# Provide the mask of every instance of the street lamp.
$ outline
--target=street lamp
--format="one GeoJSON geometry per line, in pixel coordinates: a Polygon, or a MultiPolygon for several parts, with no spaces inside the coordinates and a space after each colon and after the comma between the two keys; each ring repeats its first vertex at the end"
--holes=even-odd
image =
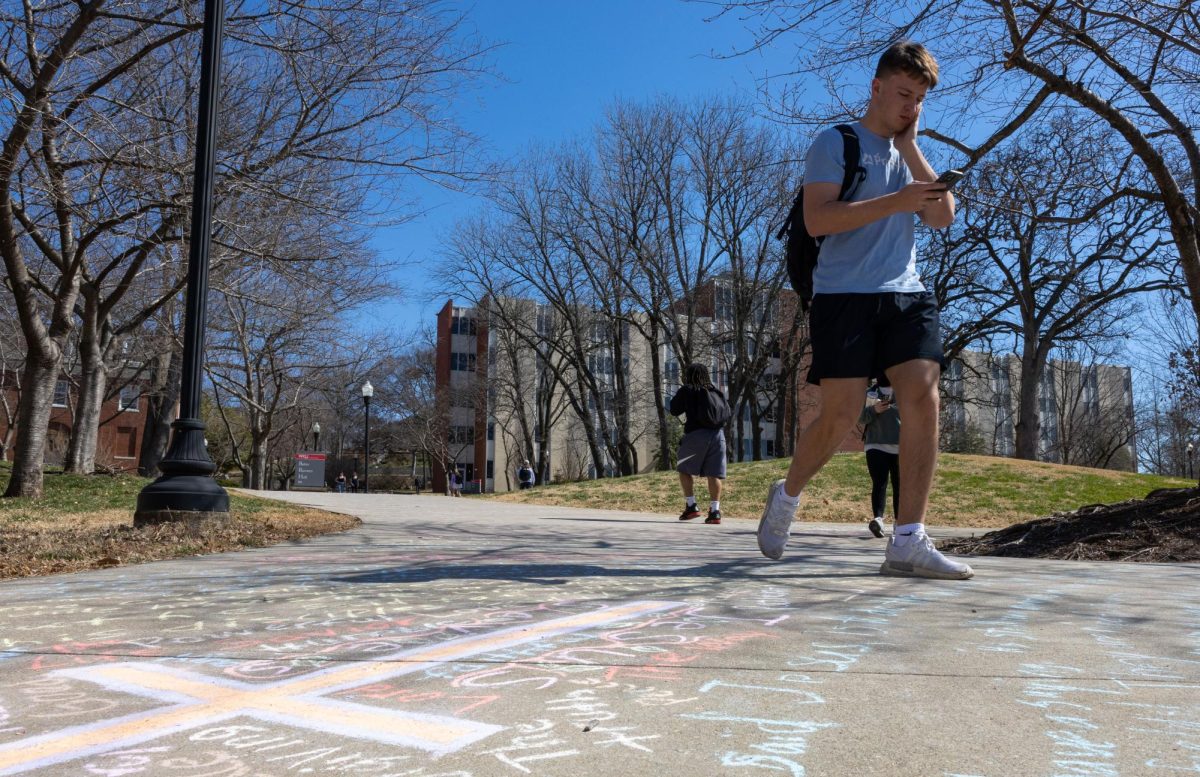
{"type": "Polygon", "coordinates": [[[311,427],[311,431],[313,435],[314,443],[314,451],[319,453],[319,438],[321,430],[319,422],[314,421],[311,427]]]}
{"type": "Polygon", "coordinates": [[[362,482],[362,489],[363,493],[368,493],[369,455],[369,408],[370,400],[373,395],[373,388],[368,379],[361,388],[361,392],[364,403],[364,470],[362,482]]]}
{"type": "Polygon", "coordinates": [[[205,0],[202,38],[199,104],[193,186],[188,266],[185,299],[183,355],[179,417],[172,423],[173,434],[170,446],[159,465],[162,475],[139,493],[134,520],[135,525],[198,519],[228,519],[229,494],[211,477],[216,468],[206,450],[200,407],[209,260],[212,225],[212,197],[216,142],[216,123],[219,106],[220,54],[225,0],[205,0]]]}
{"type": "Polygon", "coordinates": [[[1188,462],[1188,478],[1194,477],[1193,463],[1194,449],[1194,444],[1190,441],[1187,445],[1186,450],[1188,462]]]}

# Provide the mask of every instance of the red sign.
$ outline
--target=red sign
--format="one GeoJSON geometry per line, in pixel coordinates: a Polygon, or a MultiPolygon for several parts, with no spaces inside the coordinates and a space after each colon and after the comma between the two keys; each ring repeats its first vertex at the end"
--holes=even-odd
{"type": "Polygon", "coordinates": [[[323,461],[327,458],[325,454],[315,453],[297,453],[294,458],[301,460],[306,460],[323,461]]]}

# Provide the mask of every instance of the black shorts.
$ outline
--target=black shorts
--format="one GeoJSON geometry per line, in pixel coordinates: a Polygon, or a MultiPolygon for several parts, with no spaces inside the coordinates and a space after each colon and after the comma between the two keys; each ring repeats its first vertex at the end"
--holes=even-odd
{"type": "Polygon", "coordinates": [[[941,341],[937,303],[932,292],[905,293],[884,292],[865,294],[814,294],[809,320],[812,345],[812,359],[807,381],[816,385],[826,378],[859,378],[878,379],[887,386],[885,370],[902,363],[916,359],[936,361],[944,370],[945,362],[941,341]]]}

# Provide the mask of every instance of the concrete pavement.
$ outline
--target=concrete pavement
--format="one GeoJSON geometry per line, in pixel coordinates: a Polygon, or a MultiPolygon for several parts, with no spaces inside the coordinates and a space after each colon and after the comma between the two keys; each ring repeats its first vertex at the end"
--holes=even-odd
{"type": "Polygon", "coordinates": [[[347,775],[426,777],[641,775],[1176,775],[1200,772],[1200,567],[972,558],[978,576],[966,582],[904,580],[878,576],[883,546],[860,526],[801,524],[782,562],[769,562],[758,554],[750,520],[707,526],[665,516],[526,506],[438,496],[273,494],[363,517],[359,530],[286,546],[0,584],[0,774],[205,777],[347,775]]]}

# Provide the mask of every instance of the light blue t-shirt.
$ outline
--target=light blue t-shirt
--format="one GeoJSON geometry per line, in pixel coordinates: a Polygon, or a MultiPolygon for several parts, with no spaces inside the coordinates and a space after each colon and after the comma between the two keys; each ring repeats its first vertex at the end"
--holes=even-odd
{"type": "MultiPolygon", "coordinates": [[[[822,242],[813,279],[814,293],[836,293],[921,292],[925,290],[915,266],[914,214],[901,213],[874,222],[854,230],[826,236],[822,242]]],[[[896,192],[914,180],[911,173],[892,140],[875,134],[855,121],[851,126],[860,140],[861,164],[867,176],[846,200],[851,201],[869,200],[896,192]]],[[[829,128],[818,135],[808,153],[803,184],[826,183],[842,184],[845,164],[842,136],[836,128],[829,128]]]]}

